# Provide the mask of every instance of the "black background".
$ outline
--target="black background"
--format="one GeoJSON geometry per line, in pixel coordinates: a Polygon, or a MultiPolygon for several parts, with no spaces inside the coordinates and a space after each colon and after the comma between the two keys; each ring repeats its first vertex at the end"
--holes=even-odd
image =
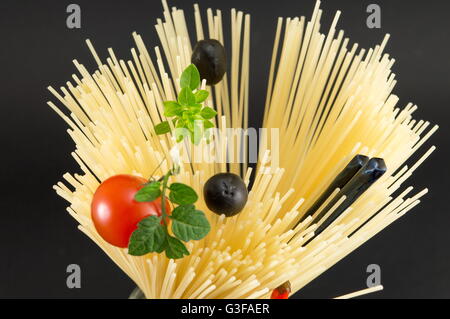
{"type": "MultiPolygon", "coordinates": [[[[63,85],[76,70],[70,61],[75,58],[92,70],[95,64],[83,40],[90,37],[101,57],[105,57],[107,47],[113,47],[118,57],[131,58],[132,31],[141,33],[149,49],[159,44],[154,27],[156,19],[163,16],[160,2],[154,0],[112,1],[73,1],[81,6],[82,28],[71,30],[66,27],[66,8],[70,1],[47,1],[1,0],[0,5],[0,101],[1,113],[0,136],[1,140],[0,261],[0,297],[77,298],[126,298],[134,285],[106,256],[95,244],[76,229],[77,224],[65,211],[67,203],[55,194],[51,187],[66,172],[80,171],[70,155],[75,146],[66,133],[66,124],[44,103],[52,97],[45,88],[50,84],[57,88],[63,85]],[[69,290],[66,286],[66,266],[72,263],[80,264],[82,271],[82,288],[69,290]]],[[[450,239],[448,202],[449,156],[448,143],[449,139],[448,120],[450,103],[450,2],[433,0],[423,1],[373,1],[327,0],[322,5],[324,12],[321,31],[326,31],[336,10],[344,11],[339,24],[352,41],[368,48],[380,42],[386,32],[392,35],[387,50],[397,61],[393,68],[399,81],[395,90],[402,106],[412,101],[421,107],[414,115],[442,126],[432,140],[439,148],[410,181],[417,190],[430,186],[430,191],[422,204],[310,284],[295,296],[299,298],[329,298],[366,287],[366,265],[375,263],[381,266],[384,291],[366,298],[450,298],[450,252],[448,245],[450,239]],[[382,7],[382,30],[368,29],[365,24],[367,5],[374,2],[382,7]]],[[[199,1],[201,8],[221,8],[228,27],[229,9],[234,7],[252,14],[250,103],[252,110],[250,124],[258,128],[261,119],[272,45],[278,16],[311,16],[315,0],[293,1],[259,1],[241,0],[199,1]]],[[[171,0],[169,4],[185,9],[185,14],[193,27],[193,10],[191,1],[171,0]]]]}

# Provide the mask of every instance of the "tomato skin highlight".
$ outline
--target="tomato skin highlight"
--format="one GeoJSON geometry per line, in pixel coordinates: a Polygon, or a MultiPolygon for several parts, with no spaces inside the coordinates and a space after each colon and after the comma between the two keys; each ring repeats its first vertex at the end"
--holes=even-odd
{"type": "MultiPolygon", "coordinates": [[[[91,216],[94,224],[97,231],[103,239],[112,245],[123,248],[128,247],[129,240],[131,235],[137,228],[137,224],[144,218],[150,216],[162,216],[161,201],[161,197],[152,202],[138,202],[134,200],[135,193],[145,185],[148,181],[144,178],[130,175],[115,175],[105,180],[97,189],[93,197],[91,208],[91,216]]],[[[166,213],[170,215],[170,205],[166,199],[166,213]]]]}

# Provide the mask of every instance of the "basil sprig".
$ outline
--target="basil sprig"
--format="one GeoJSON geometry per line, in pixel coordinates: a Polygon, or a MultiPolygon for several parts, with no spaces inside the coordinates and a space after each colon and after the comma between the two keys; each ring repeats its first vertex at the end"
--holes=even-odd
{"type": "MultiPolygon", "coordinates": [[[[196,146],[200,141],[207,129],[214,127],[214,123],[211,121],[218,113],[210,107],[201,105],[209,97],[209,92],[205,90],[198,90],[200,83],[200,75],[198,70],[194,64],[191,64],[183,71],[180,80],[180,85],[181,91],[179,92],[177,101],[164,101],[164,116],[170,118],[175,128],[175,134],[177,142],[181,142],[187,135],[196,146]]],[[[157,135],[165,134],[171,131],[169,121],[165,121],[156,125],[154,128],[157,135]]]]}
{"type": "Polygon", "coordinates": [[[131,235],[128,247],[128,254],[136,256],[141,256],[151,252],[162,253],[164,250],[167,257],[173,259],[178,259],[190,254],[183,242],[187,242],[191,240],[199,240],[205,237],[210,231],[210,224],[202,211],[196,209],[194,204],[199,199],[194,189],[187,185],[180,183],[173,183],[169,185],[169,179],[175,172],[171,170],[159,181],[153,181],[148,183],[135,194],[135,200],[139,202],[152,202],[161,196],[161,209],[162,213],[160,217],[154,216],[150,216],[145,218],[139,222],[138,227],[131,235]],[[168,198],[172,204],[178,205],[173,211],[171,215],[167,214],[165,202],[167,197],[166,192],[169,191],[168,198]],[[168,219],[172,220],[171,230],[174,236],[170,235],[168,231],[168,219]]]}

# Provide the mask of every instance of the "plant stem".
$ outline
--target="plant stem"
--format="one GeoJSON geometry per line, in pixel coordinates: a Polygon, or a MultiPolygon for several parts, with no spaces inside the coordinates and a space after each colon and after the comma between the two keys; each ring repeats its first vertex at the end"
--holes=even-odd
{"type": "Polygon", "coordinates": [[[163,184],[162,186],[161,203],[161,207],[163,224],[164,224],[166,228],[167,230],[167,222],[166,220],[167,216],[166,209],[166,195],[165,193],[166,191],[169,178],[172,174],[172,172],[170,169],[169,172],[165,175],[163,177],[163,181],[162,179],[163,184]]]}

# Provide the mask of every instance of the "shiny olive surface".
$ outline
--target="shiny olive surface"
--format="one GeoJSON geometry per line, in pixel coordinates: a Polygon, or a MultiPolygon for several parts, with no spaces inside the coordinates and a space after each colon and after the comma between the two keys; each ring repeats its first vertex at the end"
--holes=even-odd
{"type": "Polygon", "coordinates": [[[224,214],[228,217],[230,217],[235,215],[242,211],[248,199],[248,193],[247,188],[243,180],[237,175],[230,173],[220,173],[211,177],[206,183],[204,187],[204,197],[207,207],[212,211],[219,215],[224,214]]]}
{"type": "Polygon", "coordinates": [[[206,79],[207,85],[215,85],[221,81],[226,71],[227,65],[226,55],[225,50],[221,43],[214,39],[209,39],[205,40],[200,40],[195,46],[192,53],[191,62],[196,66],[199,71],[201,79],[206,79]]]}

